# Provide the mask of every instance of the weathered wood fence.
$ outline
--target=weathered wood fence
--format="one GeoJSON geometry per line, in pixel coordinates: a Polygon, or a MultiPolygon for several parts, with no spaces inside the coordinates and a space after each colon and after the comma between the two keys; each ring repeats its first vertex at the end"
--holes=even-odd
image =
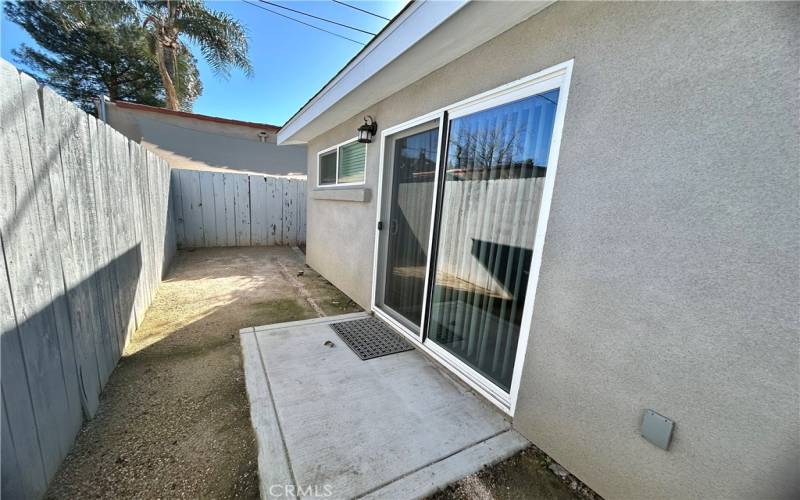
{"type": "Polygon", "coordinates": [[[164,161],[77,108],[0,59],[0,104],[2,108],[0,155],[0,298],[2,410],[2,498],[40,498],[72,445],[84,419],[95,415],[101,390],[115,366],[132,332],[138,327],[176,247],[169,198],[170,168],[164,161]]]}
{"type": "Polygon", "coordinates": [[[236,246],[294,245],[305,242],[306,180],[274,176],[173,169],[172,174],[173,200],[176,212],[176,229],[178,246],[184,248],[236,246]]]}

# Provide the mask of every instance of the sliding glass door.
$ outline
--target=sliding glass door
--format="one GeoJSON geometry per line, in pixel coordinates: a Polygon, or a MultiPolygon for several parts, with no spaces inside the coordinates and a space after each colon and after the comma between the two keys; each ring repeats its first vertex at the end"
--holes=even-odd
{"type": "Polygon", "coordinates": [[[551,91],[450,119],[441,192],[427,338],[507,392],[510,388],[529,276],[534,240],[541,203],[559,90],[551,91]]]}
{"type": "Polygon", "coordinates": [[[500,406],[513,413],[525,346],[533,315],[533,301],[557,159],[566,93],[563,86],[568,84],[572,62],[567,63],[383,131],[383,151],[374,300],[376,314],[418,342],[421,348],[500,406]]]}

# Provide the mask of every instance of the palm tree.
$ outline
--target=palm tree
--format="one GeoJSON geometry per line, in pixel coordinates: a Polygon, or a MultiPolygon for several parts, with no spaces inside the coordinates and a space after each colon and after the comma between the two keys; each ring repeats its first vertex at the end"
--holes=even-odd
{"type": "Polygon", "coordinates": [[[140,0],[139,3],[144,11],[145,17],[143,25],[151,35],[151,49],[156,59],[166,95],[166,108],[174,110],[179,110],[179,103],[175,87],[174,77],[178,62],[177,55],[188,49],[181,40],[182,35],[198,45],[203,56],[217,75],[227,78],[230,74],[230,67],[240,68],[248,77],[252,75],[252,67],[248,57],[248,41],[245,28],[239,21],[225,13],[207,9],[202,0],[140,0]]]}

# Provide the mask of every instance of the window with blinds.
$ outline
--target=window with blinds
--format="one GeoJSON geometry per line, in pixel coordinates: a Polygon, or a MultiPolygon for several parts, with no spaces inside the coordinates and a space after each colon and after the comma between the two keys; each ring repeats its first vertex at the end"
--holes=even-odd
{"type": "Polygon", "coordinates": [[[359,183],[364,181],[366,154],[366,144],[355,142],[346,145],[339,148],[339,158],[338,183],[359,183]]]}
{"type": "Polygon", "coordinates": [[[366,144],[353,141],[326,152],[321,153],[318,157],[318,186],[329,186],[355,184],[362,184],[365,180],[366,152],[366,144]]]}

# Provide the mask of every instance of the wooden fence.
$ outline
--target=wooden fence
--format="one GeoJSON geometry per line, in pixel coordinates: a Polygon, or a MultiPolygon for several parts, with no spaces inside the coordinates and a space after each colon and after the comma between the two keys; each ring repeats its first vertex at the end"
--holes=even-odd
{"type": "Polygon", "coordinates": [[[8,62],[0,60],[0,105],[2,109],[0,155],[0,320],[2,335],[2,464],[2,498],[40,498],[71,447],[84,419],[92,417],[97,410],[99,394],[120,357],[132,332],[138,327],[176,247],[169,198],[170,168],[165,162],[14,69],[8,62]]]}
{"type": "Polygon", "coordinates": [[[177,246],[184,248],[235,246],[295,245],[305,241],[306,180],[284,177],[174,169],[172,173],[173,198],[176,214],[177,246]]]}

